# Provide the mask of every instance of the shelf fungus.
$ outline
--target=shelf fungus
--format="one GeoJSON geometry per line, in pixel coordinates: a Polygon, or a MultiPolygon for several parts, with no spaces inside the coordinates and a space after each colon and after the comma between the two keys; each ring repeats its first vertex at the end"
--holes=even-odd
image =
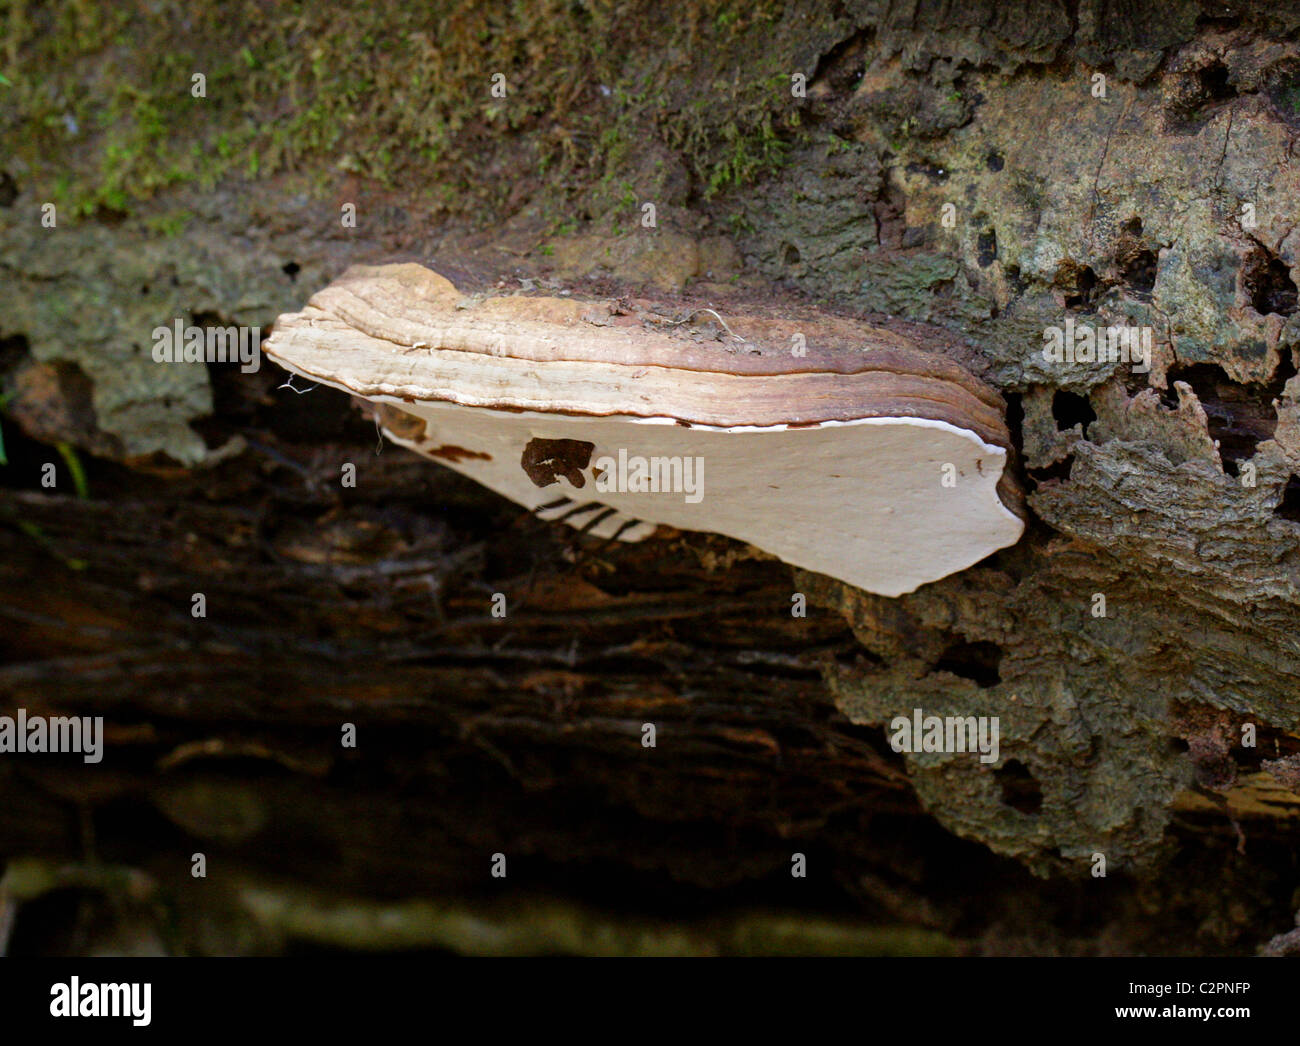
{"type": "Polygon", "coordinates": [[[892,597],[965,568],[1020,538],[1020,495],[1005,470],[1010,444],[1000,397],[945,354],[920,348],[915,331],[869,326],[832,316],[721,315],[711,308],[669,310],[644,303],[514,295],[467,297],[445,278],[417,264],[351,268],[297,313],[281,316],[264,348],[273,361],[292,372],[371,401],[387,437],[472,478],[536,513],[598,537],[641,540],[660,524],[739,538],[792,564],[892,597]]]}

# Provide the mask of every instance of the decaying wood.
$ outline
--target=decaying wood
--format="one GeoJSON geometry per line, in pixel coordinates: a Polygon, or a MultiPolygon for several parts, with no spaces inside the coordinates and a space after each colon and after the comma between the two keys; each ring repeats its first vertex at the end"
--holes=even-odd
{"type": "MultiPolygon", "coordinates": [[[[551,887],[550,865],[576,873],[610,861],[711,892],[787,872],[792,852],[817,853],[831,879],[817,879],[814,897],[844,888],[902,920],[953,931],[961,915],[923,900],[925,878],[955,859],[982,884],[992,912],[1021,906],[1020,873],[980,851],[937,839],[932,864],[904,857],[922,813],[901,762],[877,731],[853,728],[832,703],[822,680],[870,657],[839,614],[812,608],[806,620],[790,617],[790,569],[725,539],[688,534],[610,550],[562,535],[451,473],[376,443],[344,396],[321,388],[307,418],[329,413],[352,434],[345,442],[295,441],[293,410],[278,411],[250,460],[161,483],[130,478],[111,501],[17,491],[0,502],[0,603],[10,644],[42,654],[0,667],[0,683],[9,705],[107,716],[109,759],[94,769],[70,759],[0,765],[0,831],[16,853],[136,862],[182,899],[192,896],[187,862],[194,851],[253,880],[288,877],[317,888],[366,895],[382,880],[394,897],[482,890],[491,853],[506,853],[533,887],[551,887]],[[335,484],[340,462],[353,461],[364,479],[352,493],[335,484]],[[499,621],[489,611],[493,592],[506,593],[511,614],[499,621]],[[340,749],[339,728],[357,724],[358,749],[340,749]],[[208,618],[190,616],[194,592],[206,594],[208,618]],[[641,747],[644,723],[658,725],[657,748],[641,747]]],[[[1235,798],[1229,811],[1188,791],[1181,828],[1237,845],[1229,814],[1265,844],[1289,809],[1271,799],[1267,814],[1235,798]]],[[[899,641],[955,672],[977,677],[983,657],[900,620],[899,641]]],[[[627,898],[592,890],[614,909],[627,898]]]]}
{"type": "MultiPolygon", "coordinates": [[[[314,944],[476,948],[444,925],[467,914],[534,950],[538,926],[510,904],[534,903],[556,936],[645,931],[700,915],[723,930],[678,942],[707,951],[736,928],[831,921],[920,935],[920,948],[1002,952],[1294,952],[1295,823],[1300,804],[1300,449],[1295,40],[1300,15],[1276,3],[1211,14],[1195,0],[1086,10],[1044,0],[1007,19],[1005,5],[830,5],[796,0],[771,22],[629,4],[604,48],[613,66],[564,65],[565,111],[546,112],[520,91],[496,117],[392,97],[359,119],[345,97],[347,156],[333,147],[327,80],[285,95],[271,62],[209,98],[208,144],[236,117],[264,134],[204,177],[150,165],[191,128],[192,99],[117,57],[188,39],[198,51],[261,57],[282,45],[278,21],[239,27],[205,6],[91,23],[28,4],[12,28],[0,133],[0,426],[0,708],[106,715],[106,762],[0,757],[0,944],[82,953],[101,940],[94,914],[177,951],[276,950],[294,938],[314,944]],[[869,326],[887,355],[903,340],[954,361],[1002,395],[1028,530],[1014,548],[899,599],[879,598],[787,567],[733,541],[684,532],[612,549],[548,526],[444,469],[377,445],[375,427],[334,390],[276,391],[284,375],[154,364],[147,337],[156,324],[261,325],[300,310],[325,338],[370,324],[376,303],[341,285],[330,310],[303,303],[352,266],[415,257],[453,278],[461,336],[553,322],[597,338],[615,332],[727,359],[727,371],[815,367],[840,384],[839,348],[809,337],[807,358],[771,355],[814,312],[849,345],[869,326]],[[1002,717],[1002,766],[890,751],[887,724],[914,709],[1002,717]],[[1047,361],[1042,337],[1067,322],[1150,332],[1151,369],[1047,361]],[[140,137],[92,122],[97,99],[123,96],[152,116],[140,137]],[[441,151],[469,172],[458,187],[417,148],[456,126],[441,151]],[[659,204],[659,227],[629,227],[625,188],[659,204]],[[374,931],[396,917],[413,927],[405,942],[374,931]],[[487,872],[496,852],[511,862],[505,884],[487,872]],[[48,200],[59,200],[57,229],[37,223],[48,200]],[[339,202],[357,203],[358,226],[340,226],[339,202]],[[206,881],[189,874],[195,852],[210,859],[206,881]],[[756,154],[783,160],[739,175],[756,154]]],[[[462,3],[468,42],[516,56],[537,77],[559,52],[462,3]]],[[[317,4],[295,29],[341,69],[355,56],[357,7],[317,4]]],[[[414,371],[430,347],[418,302],[395,343],[414,371]]],[[[419,12],[391,38],[441,40],[438,12],[419,12]]],[[[678,405],[726,421],[731,404],[695,396],[678,405]]],[[[400,48],[386,74],[403,85],[400,48]]]]}

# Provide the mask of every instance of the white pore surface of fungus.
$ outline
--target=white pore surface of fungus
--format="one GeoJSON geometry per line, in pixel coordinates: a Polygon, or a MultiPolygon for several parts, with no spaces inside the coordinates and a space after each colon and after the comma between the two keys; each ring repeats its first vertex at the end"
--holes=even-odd
{"type": "Polygon", "coordinates": [[[433,458],[533,511],[566,497],[569,502],[542,514],[580,528],[601,515],[602,505],[616,510],[587,531],[597,537],[612,537],[626,522],[639,521],[618,536],[623,540],[640,540],[652,534],[655,524],[723,534],[748,542],[790,564],[838,578],[868,591],[894,597],[967,567],[1020,537],[1023,522],[1002,504],[995,490],[1007,455],[969,431],[928,419],[870,418],[803,428],[688,428],[629,417],[580,418],[497,411],[438,402],[402,404],[402,409],[427,420],[426,437],[419,442],[390,437],[416,451],[447,446],[471,448],[488,458],[433,458]],[[534,439],[579,441],[594,444],[581,488],[561,474],[545,487],[536,486],[519,465],[523,449],[534,439]],[[607,457],[617,462],[621,449],[625,461],[645,460],[647,472],[692,482],[692,491],[597,491],[596,463],[607,457]],[[946,465],[955,469],[953,486],[943,486],[946,465]],[[591,501],[598,507],[573,512],[591,501]]]}

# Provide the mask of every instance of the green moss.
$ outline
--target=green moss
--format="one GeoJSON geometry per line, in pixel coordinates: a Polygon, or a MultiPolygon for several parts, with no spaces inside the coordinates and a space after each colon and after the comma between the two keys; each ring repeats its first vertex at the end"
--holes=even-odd
{"type": "Polygon", "coordinates": [[[724,127],[724,138],[730,146],[722,158],[713,165],[708,174],[706,196],[712,196],[726,189],[752,181],[762,173],[779,168],[786,161],[787,145],[772,130],[770,117],[765,117],[757,131],[746,136],[734,122],[724,127]]]}
{"type": "Polygon", "coordinates": [[[110,5],[78,0],[48,8],[25,0],[0,0],[0,26],[6,26],[0,72],[10,106],[0,116],[0,144],[23,157],[37,182],[73,215],[90,215],[103,208],[126,212],[170,186],[192,181],[206,187],[233,175],[256,180],[294,169],[312,170],[321,184],[347,169],[388,186],[422,191],[431,183],[449,184],[464,211],[480,210],[485,197],[504,197],[516,179],[483,180],[492,158],[509,152],[518,132],[537,136],[536,166],[560,194],[625,181],[654,138],[675,151],[710,196],[780,166],[793,122],[788,87],[796,41],[791,33],[790,53],[774,53],[769,35],[783,3],[696,0],[670,13],[649,0],[619,6],[550,0],[483,5],[476,0],[439,0],[427,6],[348,0],[338,4],[286,3],[270,13],[254,0],[177,8],[136,0],[110,5]],[[506,98],[490,91],[493,73],[505,76],[506,98]],[[206,77],[204,98],[191,94],[196,73],[206,77]],[[538,126],[555,126],[555,135],[535,135],[538,126]]]}
{"type": "Polygon", "coordinates": [[[170,239],[174,238],[180,235],[193,217],[189,211],[176,211],[149,217],[145,219],[146,227],[154,234],[170,239]]]}

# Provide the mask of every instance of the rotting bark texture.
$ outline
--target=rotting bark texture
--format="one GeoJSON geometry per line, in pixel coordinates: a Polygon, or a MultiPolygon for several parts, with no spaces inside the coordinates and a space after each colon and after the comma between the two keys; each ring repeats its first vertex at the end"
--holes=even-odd
{"type": "MultiPolygon", "coordinates": [[[[1284,950],[1293,919],[1300,789],[1300,424],[1296,364],[1300,229],[1300,10],[1293,6],[984,4],[791,4],[689,12],[670,27],[651,5],[629,7],[610,46],[639,84],[579,79],[553,114],[521,96],[518,122],[474,109],[444,124],[474,170],[457,204],[431,203],[421,151],[374,172],[394,130],[359,115],[343,138],[318,135],[329,86],[303,76],[281,92],[261,65],[242,98],[259,125],[296,128],[262,166],[122,183],[125,147],[164,150],[148,119],[126,144],[77,108],[84,95],[116,98],[131,52],[160,34],[197,54],[268,55],[281,30],[263,19],[219,39],[145,12],[127,28],[61,20],[21,4],[1,67],[39,133],[0,113],[0,362],[6,466],[0,470],[0,707],[107,716],[106,761],[0,757],[0,857],[13,859],[0,902],[19,900],[14,950],[120,946],[124,923],[169,951],[277,951],[285,942],[475,948],[444,931],[393,939],[354,928],[404,898],[455,897],[486,912],[528,895],[693,924],[696,950],[738,948],[735,923],[708,935],[716,913],[770,907],[866,925],[844,949],[1075,952],[1284,950]],[[444,469],[377,442],[372,423],[330,388],[295,394],[276,372],[153,363],[150,331],[171,322],[268,326],[354,263],[428,263],[464,289],[653,297],[667,310],[808,307],[916,326],[1005,396],[1031,525],[1018,546],[897,600],[791,570],[737,543],[688,533],[610,549],[546,526],[444,469]],[[917,709],[1001,718],[999,763],[888,749],[888,721],[917,709]],[[1150,328],[1152,366],[1045,360],[1044,330],[1074,325],[1150,328]],[[284,906],[303,891],[355,905],[355,920],[307,919],[291,925],[284,906]],[[61,175],[104,189],[60,209],[57,228],[41,227],[41,203],[65,198],[61,175]],[[52,939],[69,897],[108,899],[52,939]],[[638,124],[629,104],[640,93],[666,101],[638,124]],[[924,928],[932,937],[883,940],[879,928],[924,928]],[[729,126],[688,122],[698,112],[742,114],[729,126]],[[511,860],[505,884],[487,876],[494,852],[511,860]],[[209,857],[208,881],[188,874],[197,851],[209,857]],[[339,748],[342,724],[357,724],[358,748],[339,748]],[[790,878],[792,854],[808,857],[809,879],[790,878]],[[790,616],[793,593],[809,596],[808,617],[790,616]]],[[[385,16],[343,5],[290,30],[355,48],[354,18],[385,16]]],[[[392,67],[440,38],[437,12],[393,35],[392,67]]],[[[178,141],[192,116],[152,113],[178,141]]]]}

